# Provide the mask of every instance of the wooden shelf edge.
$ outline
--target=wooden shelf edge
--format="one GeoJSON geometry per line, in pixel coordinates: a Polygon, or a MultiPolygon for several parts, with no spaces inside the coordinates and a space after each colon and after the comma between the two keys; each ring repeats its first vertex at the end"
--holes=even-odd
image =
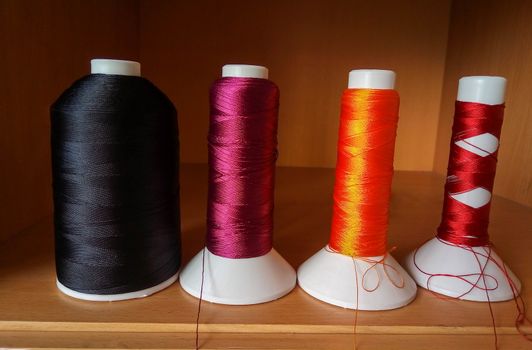
{"type": "MultiPolygon", "coordinates": [[[[179,333],[192,333],[196,331],[196,325],[191,323],[109,323],[87,322],[52,322],[30,321],[0,321],[0,331],[53,332],[91,332],[164,333],[174,332],[179,333]]],[[[296,334],[352,334],[354,329],[352,325],[315,325],[293,324],[200,324],[199,330],[203,333],[261,333],[265,334],[276,333],[285,334],[289,333],[296,334]]],[[[357,325],[356,330],[357,334],[420,335],[488,335],[493,334],[493,327],[471,326],[385,326],[357,325]]],[[[496,327],[498,334],[512,335],[519,334],[515,327],[496,327]]],[[[528,332],[532,332],[532,327],[527,327],[522,330],[528,332]]]]}
{"type": "MultiPolygon", "coordinates": [[[[413,350],[447,350],[492,349],[494,337],[483,335],[401,335],[349,334],[284,334],[274,333],[264,334],[200,333],[200,350],[229,349],[270,350],[305,350],[309,349],[322,350],[343,350],[353,348],[355,341],[361,349],[386,350],[397,349],[397,345],[401,344],[402,348],[413,350]]],[[[195,333],[119,333],[65,332],[0,332],[0,347],[32,349],[66,349],[70,350],[79,349],[147,349],[154,350],[171,349],[175,350],[186,349],[195,349],[195,333]]],[[[501,349],[523,350],[528,349],[530,344],[519,336],[513,335],[497,335],[501,349]]]]}

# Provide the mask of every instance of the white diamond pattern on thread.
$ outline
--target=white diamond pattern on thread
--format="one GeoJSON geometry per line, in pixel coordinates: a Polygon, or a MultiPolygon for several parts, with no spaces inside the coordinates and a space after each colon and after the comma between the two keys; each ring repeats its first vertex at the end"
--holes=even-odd
{"type": "Polygon", "coordinates": [[[498,150],[499,143],[498,139],[493,135],[489,133],[485,133],[480,135],[475,136],[462,140],[456,141],[455,144],[460,147],[466,150],[476,154],[482,157],[485,157],[493,153],[498,150]]]}
{"type": "Polygon", "coordinates": [[[491,199],[491,193],[485,189],[478,187],[478,188],[457,194],[450,194],[451,198],[452,198],[464,204],[476,209],[481,207],[489,203],[491,199]]]}
{"type": "MultiPolygon", "coordinates": [[[[493,135],[489,133],[485,133],[480,135],[475,136],[462,140],[456,141],[455,144],[460,147],[468,151],[483,157],[485,157],[497,151],[499,144],[498,139],[493,135]]],[[[476,209],[481,207],[489,203],[491,199],[491,194],[488,190],[478,187],[465,192],[454,194],[449,194],[450,197],[464,204],[476,209]]]]}

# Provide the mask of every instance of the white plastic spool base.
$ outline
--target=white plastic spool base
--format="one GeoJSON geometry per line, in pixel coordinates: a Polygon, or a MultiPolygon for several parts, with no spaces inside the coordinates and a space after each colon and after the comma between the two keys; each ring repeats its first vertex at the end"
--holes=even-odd
{"type": "MultiPolygon", "coordinates": [[[[465,300],[485,302],[490,301],[503,301],[513,299],[515,294],[520,293],[521,283],[513,273],[506,267],[506,272],[497,266],[495,262],[501,266],[506,266],[502,260],[492,248],[490,260],[483,256],[489,252],[489,247],[477,247],[471,248],[478,254],[474,254],[461,247],[433,238],[406,257],[406,268],[419,286],[444,295],[465,300]],[[474,275],[464,278],[480,287],[471,289],[472,285],[454,277],[436,276],[429,279],[430,275],[445,274],[456,276],[474,275]],[[486,286],[482,277],[479,281],[478,276],[483,267],[486,277],[486,286]],[[487,286],[489,290],[497,285],[496,289],[487,291],[481,289],[487,286]],[[507,278],[511,280],[516,290],[513,290],[507,278]]],[[[462,77],[459,81],[457,100],[464,102],[472,102],[493,105],[504,103],[506,81],[503,77],[480,76],[462,77]]],[[[481,156],[486,156],[498,149],[498,141],[496,137],[490,134],[484,134],[468,139],[467,143],[458,142],[455,144],[481,156]],[[468,142],[488,152],[467,146],[468,142]]],[[[453,196],[456,200],[475,208],[487,204],[491,198],[491,193],[485,190],[477,188],[465,193],[453,196]]]]}
{"type": "Polygon", "coordinates": [[[318,299],[331,304],[345,308],[363,310],[386,310],[399,308],[408,304],[415,298],[417,288],[415,283],[406,272],[391,255],[387,255],[381,263],[382,257],[374,257],[362,259],[350,257],[342,254],[332,252],[327,246],[319,251],[298,268],[298,284],[305,292],[318,299]]]}
{"type": "Polygon", "coordinates": [[[71,297],[84,300],[91,301],[117,301],[133,299],[143,298],[158,292],[168,287],[176,281],[178,277],[178,273],[177,273],[165,281],[155,286],[138,291],[131,292],[125,293],[108,295],[90,294],[78,292],[67,287],[60,283],[59,280],[56,280],[56,284],[59,290],[63,293],[71,297]]]}
{"type": "Polygon", "coordinates": [[[433,238],[408,256],[406,260],[406,268],[419,286],[434,292],[455,298],[472,301],[488,301],[486,291],[481,288],[485,288],[484,279],[478,275],[485,265],[484,274],[486,278],[487,289],[497,288],[488,292],[489,300],[493,302],[514,299],[514,293],[508,281],[510,277],[516,289],[515,296],[520,292],[521,284],[513,272],[506,268],[508,275],[494,263],[494,261],[501,266],[504,264],[502,260],[492,248],[490,255],[490,260],[486,263],[489,247],[472,247],[476,255],[465,249],[441,241],[437,238],[433,238]],[[455,277],[436,276],[429,279],[430,275],[437,275],[442,274],[462,277],[479,287],[472,289],[472,285],[455,277]]]}
{"type": "MultiPolygon", "coordinates": [[[[391,255],[387,255],[383,262],[375,264],[367,261],[379,262],[383,257],[354,258],[330,251],[329,247],[325,247],[307,260],[298,268],[298,282],[301,288],[314,297],[327,303],[346,308],[364,310],[385,310],[398,308],[407,305],[415,298],[417,288],[413,280],[391,255]],[[378,284],[378,287],[372,290],[378,284]]],[[[363,70],[352,70],[349,74],[348,89],[393,89],[395,82],[395,72],[388,70],[365,69],[363,70]]]]}
{"type": "MultiPolygon", "coordinates": [[[[231,305],[247,305],[268,302],[279,298],[287,294],[296,286],[296,274],[294,269],[272,248],[270,252],[262,256],[253,258],[233,259],[217,256],[204,247],[187,265],[182,271],[180,277],[180,283],[185,291],[197,298],[201,295],[202,299],[210,302],[231,305]],[[203,292],[201,294],[202,272],[203,271],[203,292]]],[[[250,65],[233,64],[222,66],[222,77],[259,78],[268,79],[268,71],[266,67],[250,65]]]]}
{"type": "Polygon", "coordinates": [[[203,300],[215,303],[231,305],[248,305],[268,302],[279,298],[287,294],[296,286],[296,275],[294,269],[273,249],[265,255],[253,258],[233,259],[218,256],[212,253],[205,247],[187,265],[180,274],[180,284],[186,292],[197,298],[201,296],[203,300]],[[203,278],[203,293],[201,293],[202,275],[202,269],[204,269],[203,278]],[[205,256],[203,265],[203,253],[205,256]]]}
{"type": "MultiPolygon", "coordinates": [[[[155,286],[141,290],[132,292],[118,294],[106,295],[92,294],[82,293],[71,289],[61,284],[59,280],[56,280],[56,284],[59,290],[65,294],[74,298],[91,301],[116,301],[141,298],[151,295],[166,288],[175,282],[178,277],[178,272],[168,279],[161,283],[155,286]]],[[[91,74],[106,74],[115,75],[140,76],[140,63],[132,61],[105,59],[91,59],[91,74]]]]}

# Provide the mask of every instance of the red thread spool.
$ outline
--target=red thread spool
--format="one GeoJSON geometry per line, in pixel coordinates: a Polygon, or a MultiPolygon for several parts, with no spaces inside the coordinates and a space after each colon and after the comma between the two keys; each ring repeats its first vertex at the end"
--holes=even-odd
{"type": "Polygon", "coordinates": [[[497,334],[491,301],[501,301],[515,299],[517,314],[515,324],[517,329],[526,339],[532,340],[521,328],[527,321],[523,300],[519,295],[521,285],[518,279],[507,267],[494,250],[489,240],[488,229],[490,207],[504,107],[504,96],[506,81],[503,77],[476,76],[460,78],[454,121],[442,219],[436,238],[431,239],[407,257],[407,268],[419,285],[436,293],[459,299],[488,302],[495,338],[495,348],[497,348],[497,334]]]}
{"type": "Polygon", "coordinates": [[[445,191],[444,209],[437,236],[427,242],[407,257],[407,269],[419,285],[434,292],[455,298],[477,301],[500,301],[513,299],[520,289],[520,282],[491,247],[487,230],[489,218],[490,204],[497,159],[496,159],[502,123],[506,80],[501,77],[485,77],[481,76],[460,78],[449,161],[449,171],[445,191]]]}
{"type": "Polygon", "coordinates": [[[447,178],[441,224],[438,229],[438,237],[447,242],[468,247],[487,246],[489,242],[488,229],[491,200],[497,162],[498,147],[503,120],[504,104],[492,105],[477,103],[456,101],[455,112],[447,178]]]}

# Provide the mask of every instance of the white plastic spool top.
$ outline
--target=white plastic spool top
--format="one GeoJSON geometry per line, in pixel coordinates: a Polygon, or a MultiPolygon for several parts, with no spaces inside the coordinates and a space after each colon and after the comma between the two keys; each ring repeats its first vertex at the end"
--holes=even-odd
{"type": "MultiPolygon", "coordinates": [[[[406,257],[406,267],[419,286],[441,294],[466,300],[486,302],[489,294],[489,301],[500,301],[509,300],[514,297],[514,291],[509,283],[508,278],[512,281],[517,293],[522,289],[520,282],[510,269],[506,268],[508,276],[493,261],[502,266],[503,262],[496,252],[486,247],[476,247],[472,248],[476,255],[469,251],[446,242],[441,241],[437,238],[433,238],[406,257]],[[472,285],[457,278],[440,276],[444,274],[463,277],[472,283],[476,283],[482,267],[485,267],[486,283],[488,290],[498,285],[496,289],[487,292],[481,289],[485,287],[483,277],[476,284],[481,288],[475,288],[470,291],[472,285]],[[493,262],[485,257],[489,252],[493,262]],[[429,279],[430,275],[441,275],[434,277],[429,279]]],[[[457,100],[464,102],[470,102],[495,105],[504,103],[506,81],[503,77],[481,76],[462,77],[459,81],[457,100]]],[[[466,139],[467,142],[457,141],[456,145],[482,156],[486,156],[497,150],[499,140],[494,136],[487,133],[466,139]],[[472,143],[475,147],[468,145],[472,143]]],[[[491,200],[491,193],[480,187],[461,194],[450,195],[456,200],[475,208],[485,205],[491,200]]]]}
{"type": "Polygon", "coordinates": [[[222,77],[230,77],[251,78],[255,78],[268,79],[269,72],[267,68],[263,66],[254,65],[238,64],[227,64],[222,67],[222,77]]]}
{"type": "MultiPolygon", "coordinates": [[[[179,279],[182,287],[186,292],[196,297],[210,302],[231,305],[247,305],[268,302],[279,298],[287,294],[296,286],[296,272],[280,255],[273,247],[266,255],[252,258],[234,259],[217,256],[205,248],[188,263],[182,271],[179,279]],[[202,281],[202,270],[203,272],[203,290],[201,293],[202,281]]],[[[268,79],[268,71],[266,67],[250,65],[223,65],[222,72],[223,77],[257,78],[268,79]]]]}
{"type": "MultiPolygon", "coordinates": [[[[82,293],[71,289],[65,286],[56,279],[56,285],[60,291],[69,296],[79,299],[91,301],[115,301],[142,298],[153,294],[166,288],[175,282],[178,277],[178,273],[177,273],[168,279],[155,286],[141,290],[132,292],[106,295],[82,293]]],[[[115,75],[140,76],[140,63],[132,61],[105,59],[91,59],[91,74],[106,74],[115,75]]]]}
{"type": "Polygon", "coordinates": [[[395,80],[396,76],[395,72],[389,70],[367,69],[362,69],[358,70],[353,70],[349,72],[348,87],[350,89],[393,89],[395,85],[395,80]]]}
{"type": "Polygon", "coordinates": [[[505,99],[506,79],[498,76],[469,76],[465,77],[462,77],[459,81],[457,96],[457,101],[480,103],[490,105],[495,105],[504,103],[505,99]]]}
{"type": "Polygon", "coordinates": [[[94,74],[124,75],[127,76],[141,76],[141,67],[140,63],[133,61],[124,60],[104,59],[91,59],[91,73],[94,74]]]}
{"type": "MultiPolygon", "coordinates": [[[[417,288],[415,283],[412,279],[390,254],[378,257],[356,258],[333,252],[326,246],[307,260],[298,268],[298,283],[302,289],[312,296],[327,303],[346,308],[364,310],[385,310],[398,308],[407,305],[415,298],[417,288]],[[378,287],[374,288],[378,283],[378,287]]],[[[363,70],[354,70],[349,73],[348,89],[393,89],[395,82],[395,72],[388,70],[365,69],[363,70]]]]}

